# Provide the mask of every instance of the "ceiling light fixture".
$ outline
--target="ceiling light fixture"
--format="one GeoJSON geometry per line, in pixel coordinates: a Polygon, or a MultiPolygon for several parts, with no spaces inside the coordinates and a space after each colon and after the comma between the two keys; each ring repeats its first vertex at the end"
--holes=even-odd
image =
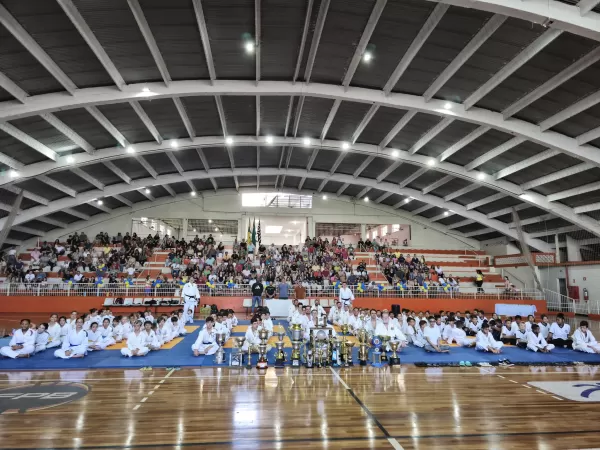
{"type": "Polygon", "coordinates": [[[193,232],[196,232],[198,230],[194,229],[193,228],[193,232]]]}
{"type": "Polygon", "coordinates": [[[196,192],[194,191],[192,191],[191,194],[191,196],[196,196],[196,192]]]}
{"type": "Polygon", "coordinates": [[[209,224],[213,222],[212,219],[209,219],[208,222],[209,224]]]}
{"type": "Polygon", "coordinates": [[[214,231],[217,232],[219,231],[219,228],[217,227],[215,227],[214,231]]]}
{"type": "Polygon", "coordinates": [[[102,205],[103,203],[103,201],[102,200],[98,200],[97,203],[98,205],[102,205]]]}
{"type": "Polygon", "coordinates": [[[226,137],[225,141],[227,145],[232,145],[234,142],[233,138],[229,136],[227,137],[226,137]]]}
{"type": "Polygon", "coordinates": [[[347,142],[343,142],[342,144],[342,148],[343,150],[347,150],[350,149],[350,144],[347,142]]]}
{"type": "Polygon", "coordinates": [[[129,153],[131,154],[134,153],[135,153],[135,149],[131,146],[128,146],[126,150],[128,154],[129,153]]]}
{"type": "Polygon", "coordinates": [[[19,177],[19,173],[15,170],[10,170],[9,175],[12,179],[13,178],[19,177]]]}
{"type": "Polygon", "coordinates": [[[322,200],[327,200],[327,196],[325,195],[324,194],[322,198],[324,199],[322,200]]]}
{"type": "Polygon", "coordinates": [[[67,163],[71,164],[72,162],[73,164],[75,160],[73,156],[72,155],[68,155],[66,161],[67,159],[67,163]]]}
{"type": "Polygon", "coordinates": [[[484,180],[486,176],[486,174],[482,172],[481,171],[478,175],[478,179],[480,180],[484,180]]]}
{"type": "Polygon", "coordinates": [[[409,198],[405,198],[407,199],[404,199],[404,203],[409,203],[411,200],[409,198]]]}
{"type": "Polygon", "coordinates": [[[310,146],[311,144],[311,139],[307,137],[306,136],[303,140],[303,144],[306,146],[310,146]]]}
{"type": "Polygon", "coordinates": [[[373,57],[373,55],[370,51],[366,51],[363,55],[363,61],[367,63],[371,61],[373,57]]]}
{"type": "Polygon", "coordinates": [[[392,156],[394,157],[398,157],[399,155],[399,151],[397,150],[393,150],[391,153],[392,156]]]}
{"type": "Polygon", "coordinates": [[[273,136],[270,135],[265,138],[265,139],[267,142],[267,144],[272,145],[273,143],[273,136]]]}
{"type": "Polygon", "coordinates": [[[145,193],[148,194],[150,194],[151,190],[150,192],[150,189],[145,189],[145,193]]]}
{"type": "Polygon", "coordinates": [[[173,140],[170,145],[171,145],[171,148],[175,148],[174,149],[179,147],[179,145],[177,141],[178,140],[173,140]]]}
{"type": "Polygon", "coordinates": [[[369,198],[367,197],[365,197],[364,200],[365,202],[369,202],[369,198]]]}
{"type": "Polygon", "coordinates": [[[447,212],[446,210],[444,213],[444,216],[448,216],[449,214],[448,210],[447,212]]]}
{"type": "Polygon", "coordinates": [[[244,46],[246,53],[250,54],[254,53],[255,49],[255,44],[251,41],[246,41],[246,42],[244,45],[244,46]]]}
{"type": "Polygon", "coordinates": [[[448,110],[452,108],[452,103],[450,102],[446,102],[444,105],[444,109],[448,110]]]}
{"type": "Polygon", "coordinates": [[[432,166],[436,165],[435,164],[435,160],[432,158],[431,158],[427,161],[427,165],[432,166]]]}

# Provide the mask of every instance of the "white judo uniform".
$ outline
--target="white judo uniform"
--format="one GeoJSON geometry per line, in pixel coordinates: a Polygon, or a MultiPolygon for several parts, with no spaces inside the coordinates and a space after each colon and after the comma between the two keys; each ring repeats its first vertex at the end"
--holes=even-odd
{"type": "MultiPolygon", "coordinates": [[[[403,343],[407,343],[407,338],[402,332],[399,327],[389,322],[388,322],[387,326],[383,321],[378,323],[375,331],[375,335],[380,336],[390,336],[390,341],[403,343]]],[[[390,351],[389,342],[385,351],[390,351]]]]}
{"type": "MultiPolygon", "coordinates": [[[[259,330],[253,331],[252,326],[248,326],[245,336],[245,341],[242,347],[242,351],[248,351],[250,346],[258,346],[261,341],[258,335],[259,330]]],[[[270,351],[272,347],[268,344],[266,351],[270,351]]]]}
{"type": "Polygon", "coordinates": [[[548,344],[540,332],[537,336],[532,331],[527,334],[527,349],[537,352],[540,349],[546,347],[549,351],[556,347],[552,344],[548,344]]]}
{"type": "Polygon", "coordinates": [[[489,351],[488,348],[501,349],[504,344],[495,340],[490,332],[486,335],[483,331],[479,331],[476,336],[476,349],[482,351],[489,351]]]}
{"type": "Polygon", "coordinates": [[[61,347],[61,349],[56,350],[54,354],[56,358],[69,359],[75,356],[86,355],[88,347],[88,336],[86,331],[82,329],[78,333],[75,329],[71,329],[65,338],[61,347]],[[68,350],[72,351],[70,355],[65,355],[68,350]]]}
{"type": "Polygon", "coordinates": [[[95,346],[99,346],[101,341],[102,341],[102,333],[101,333],[99,328],[97,328],[96,331],[92,331],[91,329],[87,331],[88,335],[88,351],[93,351],[95,346]]]}
{"type": "Polygon", "coordinates": [[[193,323],[194,313],[197,306],[200,298],[200,294],[198,290],[197,285],[192,281],[188,281],[183,287],[181,294],[182,298],[184,301],[184,318],[183,322],[188,323],[193,323]],[[192,312],[191,314],[187,314],[190,309],[192,312]]]}
{"type": "Polygon", "coordinates": [[[24,332],[20,328],[14,332],[14,333],[9,345],[4,347],[0,348],[0,354],[4,356],[9,357],[14,359],[21,355],[31,355],[35,350],[35,342],[36,336],[34,331],[30,329],[24,332]],[[16,345],[23,345],[23,348],[18,350],[12,350],[12,346],[16,345]]]}
{"type": "Polygon", "coordinates": [[[122,323],[121,321],[115,328],[113,332],[113,337],[115,338],[116,342],[119,342],[128,337],[131,332],[133,332],[133,328],[130,322],[122,323]]]}
{"type": "Polygon", "coordinates": [[[48,343],[49,335],[47,331],[45,331],[41,333],[39,331],[35,333],[35,352],[33,353],[37,353],[45,350],[49,347],[47,347],[48,343]]]}
{"type": "Polygon", "coordinates": [[[202,329],[193,345],[191,347],[193,351],[197,351],[196,350],[202,354],[211,355],[215,354],[218,349],[218,346],[215,339],[216,333],[214,328],[209,332],[207,328],[202,329]]]}
{"type": "Polygon", "coordinates": [[[468,339],[464,330],[455,326],[451,327],[452,326],[446,326],[442,335],[444,340],[449,344],[453,342],[461,346],[471,346],[473,343],[473,339],[468,339]]]}
{"type": "Polygon", "coordinates": [[[600,351],[600,345],[596,340],[591,332],[588,329],[585,334],[578,328],[573,335],[573,349],[579,351],[589,353],[595,353],[600,351]]]}
{"type": "Polygon", "coordinates": [[[130,357],[135,356],[145,356],[149,352],[149,348],[146,345],[146,338],[147,336],[145,332],[141,331],[140,330],[139,334],[132,332],[128,335],[127,340],[127,347],[121,349],[122,355],[130,357]],[[134,350],[138,350],[137,355],[133,353],[134,350]]]}
{"type": "Polygon", "coordinates": [[[116,342],[113,336],[114,332],[113,328],[109,325],[106,329],[104,326],[98,328],[98,332],[100,332],[102,339],[96,344],[103,349],[111,345],[114,345],[116,342]]]}
{"type": "Polygon", "coordinates": [[[62,342],[62,327],[57,323],[49,324],[47,331],[48,333],[48,341],[45,348],[52,348],[60,346],[62,342]]]}

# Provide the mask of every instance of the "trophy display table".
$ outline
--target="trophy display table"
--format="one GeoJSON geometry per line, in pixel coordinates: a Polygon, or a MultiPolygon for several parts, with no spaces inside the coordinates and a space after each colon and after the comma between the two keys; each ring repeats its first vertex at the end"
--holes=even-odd
{"type": "Polygon", "coordinates": [[[288,317],[289,308],[293,303],[291,299],[279,300],[281,299],[264,299],[264,306],[268,307],[271,315],[271,317],[284,318],[288,317]]]}

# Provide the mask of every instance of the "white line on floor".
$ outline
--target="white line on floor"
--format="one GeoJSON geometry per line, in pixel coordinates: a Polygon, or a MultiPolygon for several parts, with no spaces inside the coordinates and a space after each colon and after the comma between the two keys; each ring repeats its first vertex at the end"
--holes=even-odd
{"type": "Polygon", "coordinates": [[[133,408],[134,411],[140,408],[140,406],[142,405],[138,404],[133,408]]]}
{"type": "Polygon", "coordinates": [[[141,400],[141,404],[142,403],[146,402],[148,398],[146,397],[145,397],[141,400]]]}
{"type": "Polygon", "coordinates": [[[154,390],[158,389],[160,386],[161,385],[156,385],[154,388],[154,390]]]}
{"type": "Polygon", "coordinates": [[[551,396],[554,398],[558,400],[564,401],[562,400],[565,400],[561,398],[556,396],[551,396]]]}
{"type": "Polygon", "coordinates": [[[148,392],[148,396],[150,396],[155,392],[153,390],[148,392]]]}
{"type": "Polygon", "coordinates": [[[501,375],[496,375],[499,377],[503,379],[505,379],[505,377],[501,375]]]}
{"type": "Polygon", "coordinates": [[[350,388],[339,375],[332,367],[329,367],[330,370],[338,380],[345,388],[345,389],[350,390],[350,388]]]}
{"type": "Polygon", "coordinates": [[[509,380],[509,381],[514,383],[517,384],[518,384],[518,382],[513,380],[509,380]]]}
{"type": "Polygon", "coordinates": [[[164,379],[166,379],[170,377],[175,370],[176,369],[172,369],[165,375],[164,379]]]}
{"type": "Polygon", "coordinates": [[[404,450],[404,447],[401,446],[396,439],[392,438],[388,438],[389,443],[390,443],[395,450],[404,450]]]}
{"type": "Polygon", "coordinates": [[[527,385],[521,385],[526,388],[530,388],[531,390],[531,387],[527,385]]]}
{"type": "Polygon", "coordinates": [[[159,381],[159,384],[163,384],[165,382],[164,378],[163,380],[159,381]]]}
{"type": "Polygon", "coordinates": [[[546,392],[539,390],[536,389],[536,392],[543,394],[548,394],[546,392]]]}

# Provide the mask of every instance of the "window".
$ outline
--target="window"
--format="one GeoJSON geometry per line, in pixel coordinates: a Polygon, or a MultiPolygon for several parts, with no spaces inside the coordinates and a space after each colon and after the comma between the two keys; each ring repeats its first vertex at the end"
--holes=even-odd
{"type": "Polygon", "coordinates": [[[383,226],[381,230],[381,235],[383,236],[387,235],[388,231],[388,226],[383,226]]]}
{"type": "Polygon", "coordinates": [[[242,193],[242,207],[263,207],[286,208],[312,208],[312,196],[308,195],[303,195],[279,193],[271,193],[267,194],[255,193],[242,193]]]}
{"type": "Polygon", "coordinates": [[[398,224],[393,224],[392,227],[392,233],[397,232],[400,230],[400,225],[398,224]]]}
{"type": "Polygon", "coordinates": [[[377,231],[375,229],[372,233],[372,239],[376,239],[378,234],[377,235],[377,231]]]}

